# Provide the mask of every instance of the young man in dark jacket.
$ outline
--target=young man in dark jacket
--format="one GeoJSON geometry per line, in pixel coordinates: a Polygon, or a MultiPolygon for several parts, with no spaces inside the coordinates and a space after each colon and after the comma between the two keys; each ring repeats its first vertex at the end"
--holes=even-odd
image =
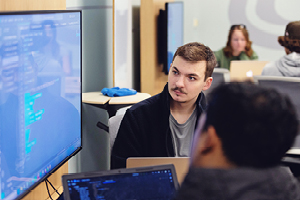
{"type": "Polygon", "coordinates": [[[216,65],[216,59],[210,48],[200,43],[195,42],[186,44],[178,48],[174,55],[168,76],[168,82],[161,93],[132,106],[131,108],[127,110],[121,124],[112,150],[111,161],[111,169],[126,167],[126,159],[129,157],[163,157],[188,156],[196,124],[200,115],[206,109],[206,100],[202,91],[209,89],[212,82],[212,74],[213,70],[216,65]]]}
{"type": "Polygon", "coordinates": [[[281,160],[285,154],[291,147],[297,134],[298,128],[298,124],[295,110],[290,100],[273,89],[264,89],[250,83],[231,83],[222,85],[212,91],[206,113],[201,115],[195,134],[191,152],[191,163],[189,171],[182,184],[175,199],[178,200],[222,200],[263,200],[267,199],[278,200],[300,200],[300,184],[287,167],[280,166],[281,160]]]}

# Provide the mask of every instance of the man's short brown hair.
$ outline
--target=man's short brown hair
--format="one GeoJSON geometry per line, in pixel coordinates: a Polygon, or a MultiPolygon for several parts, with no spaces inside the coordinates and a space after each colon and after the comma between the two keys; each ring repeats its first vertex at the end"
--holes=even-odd
{"type": "Polygon", "coordinates": [[[176,56],[179,56],[183,58],[184,60],[194,62],[202,61],[206,61],[206,68],[204,81],[209,77],[211,77],[215,66],[216,66],[217,62],[215,56],[213,52],[209,47],[197,42],[191,42],[193,43],[188,43],[184,45],[179,47],[175,53],[172,61],[173,62],[176,56]]]}

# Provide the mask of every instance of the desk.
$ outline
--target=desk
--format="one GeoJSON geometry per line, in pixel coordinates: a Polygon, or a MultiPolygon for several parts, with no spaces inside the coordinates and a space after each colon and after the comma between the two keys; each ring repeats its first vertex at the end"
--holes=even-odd
{"type": "Polygon", "coordinates": [[[108,101],[112,98],[104,95],[100,92],[89,92],[87,93],[82,93],[82,102],[85,103],[94,104],[98,104],[102,105],[108,102],[108,101]]]}
{"type": "Polygon", "coordinates": [[[289,167],[292,172],[293,173],[295,177],[300,177],[300,149],[293,149],[289,150],[285,156],[285,157],[282,158],[282,164],[289,167]]]}
{"type": "Polygon", "coordinates": [[[115,115],[117,110],[120,108],[127,106],[132,105],[150,97],[151,97],[151,95],[147,93],[138,93],[134,95],[125,96],[117,97],[111,97],[103,95],[101,92],[90,92],[86,93],[82,93],[82,102],[85,103],[105,109],[108,113],[109,114],[109,118],[115,115]]]}
{"type": "Polygon", "coordinates": [[[298,155],[300,158],[300,148],[296,149],[297,148],[293,148],[288,151],[287,152],[288,155],[298,155]]]}

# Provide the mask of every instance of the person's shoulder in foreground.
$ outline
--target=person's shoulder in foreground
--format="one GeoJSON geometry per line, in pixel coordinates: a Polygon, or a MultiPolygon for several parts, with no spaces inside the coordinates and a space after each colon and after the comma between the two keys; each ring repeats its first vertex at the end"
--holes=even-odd
{"type": "Polygon", "coordinates": [[[277,76],[296,77],[300,77],[300,21],[295,21],[288,23],[286,27],[284,36],[279,36],[278,39],[279,44],[284,47],[284,48],[286,55],[273,62],[268,63],[263,69],[262,74],[262,75],[271,76],[277,76]]]}
{"type": "Polygon", "coordinates": [[[282,158],[292,145],[297,134],[298,128],[298,124],[295,109],[289,98],[280,94],[276,90],[263,88],[251,83],[230,83],[219,86],[212,91],[206,113],[201,115],[195,135],[192,147],[191,154],[190,169],[175,198],[177,200],[189,199],[190,200],[197,199],[214,200],[218,199],[227,200],[272,199],[273,200],[300,200],[300,185],[289,169],[280,165],[282,158]]]}
{"type": "Polygon", "coordinates": [[[184,45],[178,48],[173,57],[168,76],[168,81],[162,93],[158,94],[135,105],[128,109],[122,121],[112,150],[111,163],[111,168],[120,168],[125,167],[127,157],[172,157],[182,153],[178,149],[184,149],[183,153],[189,153],[191,141],[196,125],[197,120],[200,115],[206,108],[206,100],[202,91],[206,90],[210,87],[212,80],[212,74],[213,70],[216,65],[216,60],[214,55],[210,48],[198,42],[193,42],[184,45]],[[186,138],[184,138],[184,142],[177,142],[176,135],[170,127],[172,122],[180,124],[184,124],[187,121],[191,122],[186,126],[189,130],[186,138]],[[180,145],[184,148],[178,148],[180,145]]]}

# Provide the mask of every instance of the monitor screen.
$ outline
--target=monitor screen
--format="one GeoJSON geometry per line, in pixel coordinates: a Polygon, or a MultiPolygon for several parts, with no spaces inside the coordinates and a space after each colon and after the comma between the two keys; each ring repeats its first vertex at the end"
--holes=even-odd
{"type": "Polygon", "coordinates": [[[0,199],[20,199],[81,149],[81,39],[81,11],[37,11],[15,12],[0,12],[0,138],[0,199]]]}
{"type": "Polygon", "coordinates": [[[64,191],[64,199],[68,200],[107,199],[111,200],[124,199],[143,199],[156,200],[160,199],[167,200],[173,198],[179,186],[174,165],[169,164],[167,165],[161,165],[132,168],[128,168],[104,171],[76,173],[62,176],[62,179],[64,191]]]}
{"type": "Polygon", "coordinates": [[[165,4],[166,15],[167,21],[167,67],[167,72],[169,72],[170,66],[172,62],[173,57],[178,47],[179,47],[183,45],[183,2],[169,2],[165,4]]]}

